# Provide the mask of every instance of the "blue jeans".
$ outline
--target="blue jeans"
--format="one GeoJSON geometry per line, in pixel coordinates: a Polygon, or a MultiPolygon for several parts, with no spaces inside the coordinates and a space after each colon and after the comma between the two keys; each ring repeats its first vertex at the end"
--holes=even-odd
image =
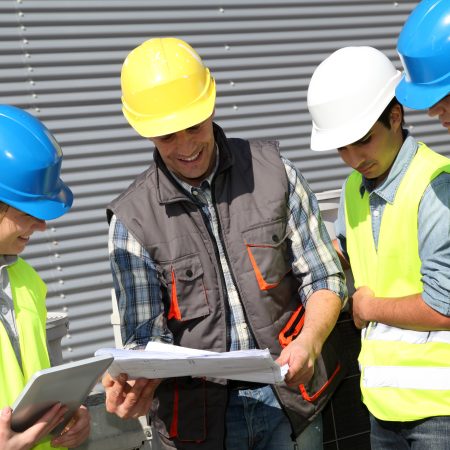
{"type": "MultiPolygon", "coordinates": [[[[378,450],[450,450],[450,416],[440,416],[409,422],[391,422],[378,420],[372,415],[370,415],[371,429],[371,450],[378,450]]],[[[416,408],[420,408],[419,404],[416,408]]]]}
{"type": "Polygon", "coordinates": [[[226,449],[231,450],[323,450],[322,419],[320,415],[313,422],[294,442],[291,437],[292,429],[289,421],[280,406],[270,386],[257,389],[245,390],[230,390],[229,403],[227,410],[226,421],[227,432],[226,437],[226,449]]]}

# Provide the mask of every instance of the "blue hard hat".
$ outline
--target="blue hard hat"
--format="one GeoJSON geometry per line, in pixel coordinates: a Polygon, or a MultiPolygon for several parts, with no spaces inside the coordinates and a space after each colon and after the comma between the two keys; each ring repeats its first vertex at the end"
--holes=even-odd
{"type": "Polygon", "coordinates": [[[35,217],[44,220],[54,219],[66,213],[71,207],[73,200],[73,195],[70,189],[60,178],[61,163],[63,157],[61,148],[47,128],[37,119],[28,113],[18,108],[7,105],[0,105],[0,201],[35,217]]]}
{"type": "Polygon", "coordinates": [[[431,107],[450,93],[450,0],[422,0],[412,12],[405,23],[399,36],[397,50],[405,70],[403,77],[396,90],[396,97],[405,106],[415,109],[425,109],[431,107]]]}

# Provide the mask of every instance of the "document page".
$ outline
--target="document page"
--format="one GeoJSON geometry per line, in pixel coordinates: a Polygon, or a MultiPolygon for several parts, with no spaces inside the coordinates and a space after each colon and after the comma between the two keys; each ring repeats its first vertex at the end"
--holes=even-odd
{"type": "Polygon", "coordinates": [[[151,379],[160,378],[168,378],[180,376],[212,377],[272,384],[282,383],[288,370],[288,365],[280,367],[272,358],[268,349],[261,350],[257,349],[226,352],[221,353],[194,349],[156,342],[149,342],[144,350],[133,350],[109,348],[103,348],[96,351],[94,355],[101,355],[110,354],[115,358],[108,370],[112,377],[116,377],[121,373],[127,373],[130,380],[142,377],[151,379]]]}

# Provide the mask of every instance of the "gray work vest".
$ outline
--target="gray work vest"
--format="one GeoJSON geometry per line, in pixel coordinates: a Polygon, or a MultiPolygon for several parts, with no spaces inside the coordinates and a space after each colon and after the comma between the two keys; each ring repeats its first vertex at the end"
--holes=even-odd
{"type": "MultiPolygon", "coordinates": [[[[215,138],[220,150],[219,164],[211,188],[220,228],[222,242],[233,278],[245,311],[247,322],[259,348],[268,348],[275,360],[282,350],[279,340],[279,334],[299,307],[300,301],[298,291],[301,281],[292,275],[287,232],[287,215],[288,183],[285,168],[280,158],[277,143],[226,138],[221,129],[214,124],[215,138]]],[[[152,257],[159,277],[169,328],[173,334],[176,345],[221,352],[228,351],[226,327],[228,306],[225,296],[226,292],[216,245],[200,209],[193,198],[179,187],[155,150],[155,162],[133,182],[129,188],[108,206],[108,218],[114,213],[152,257]],[[177,314],[173,315],[175,301],[177,314]]],[[[226,381],[184,377],[165,380],[158,388],[152,419],[169,448],[223,449],[227,394],[226,381]],[[173,438],[176,444],[171,443],[163,436],[173,438]]],[[[324,347],[323,355],[317,359],[314,377],[305,389],[312,394],[327,385],[315,401],[305,401],[299,389],[282,386],[273,387],[293,427],[293,435],[297,436],[321,410],[343,376],[345,370],[336,370],[340,363],[334,350],[337,344],[333,332],[324,347]],[[326,384],[333,373],[332,381],[326,384]]]]}

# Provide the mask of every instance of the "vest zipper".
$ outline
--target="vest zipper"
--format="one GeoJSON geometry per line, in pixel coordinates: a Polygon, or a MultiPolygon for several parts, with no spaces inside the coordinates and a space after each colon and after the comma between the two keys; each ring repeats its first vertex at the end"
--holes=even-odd
{"type": "MultiPolygon", "coordinates": [[[[214,182],[215,180],[213,178],[211,185],[212,206],[213,206],[216,215],[218,226],[218,230],[219,238],[222,244],[223,252],[229,268],[231,278],[236,289],[237,290],[244,315],[246,324],[250,324],[244,304],[242,300],[242,294],[240,289],[236,281],[232,265],[230,263],[227,250],[224,243],[222,230],[220,218],[216,206],[215,199],[214,182]]],[[[248,329],[251,336],[256,345],[260,348],[259,343],[256,338],[252,330],[252,326],[249,326],[248,329]]],[[[221,271],[221,276],[222,282],[226,292],[226,289],[224,279],[223,272],[221,271]]],[[[230,308],[227,301],[227,308],[230,308]]],[[[226,293],[226,298],[228,299],[228,294],[226,293]]],[[[220,256],[218,259],[220,265],[220,256]]],[[[215,244],[215,248],[217,248],[217,244],[215,244]]]]}
{"type": "MultiPolygon", "coordinates": [[[[218,269],[217,271],[220,277],[222,296],[225,300],[228,297],[226,289],[226,285],[223,272],[220,267],[220,256],[218,248],[215,237],[209,225],[210,223],[208,217],[206,217],[201,205],[196,202],[192,200],[199,210],[203,220],[204,224],[209,235],[213,246],[218,269]]],[[[224,301],[224,305],[226,309],[226,315],[225,320],[227,329],[228,325],[228,313],[229,307],[228,302],[224,301]]],[[[228,352],[230,345],[230,341],[226,330],[226,349],[228,352]]],[[[213,203],[216,214],[218,220],[217,211],[213,203]]],[[[212,199],[214,198],[211,185],[212,199]]],[[[220,229],[219,225],[219,234],[221,234],[220,229]]],[[[217,224],[221,225],[220,224],[219,219],[217,224]]]]}

